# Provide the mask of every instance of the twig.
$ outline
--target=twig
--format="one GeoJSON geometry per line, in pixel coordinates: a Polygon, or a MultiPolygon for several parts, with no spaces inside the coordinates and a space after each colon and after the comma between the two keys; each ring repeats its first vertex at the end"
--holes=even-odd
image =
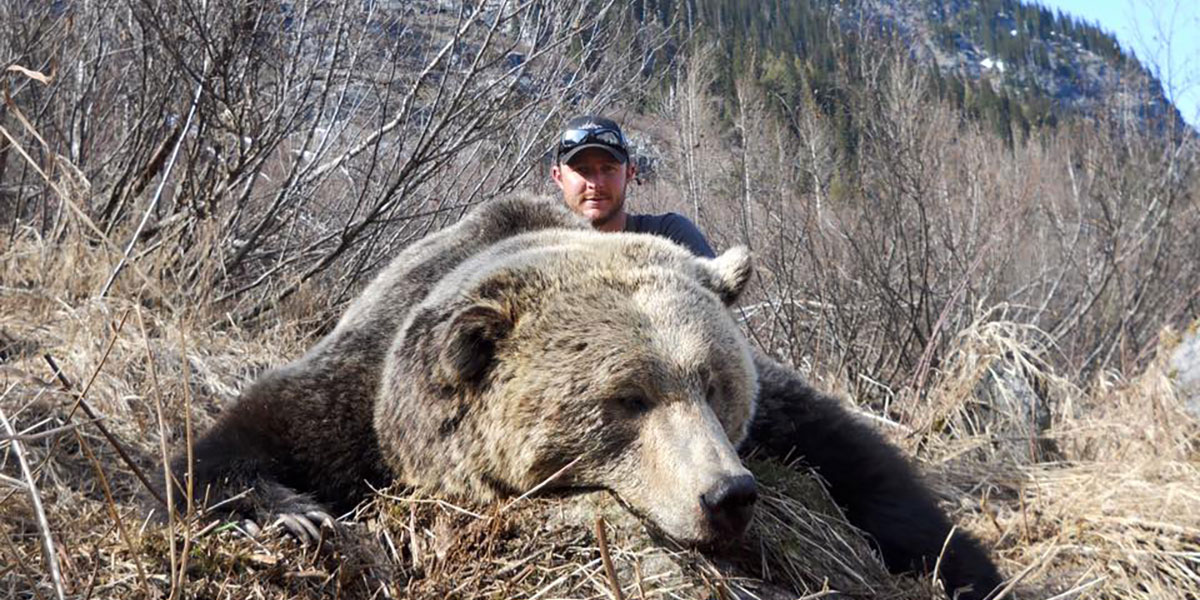
{"type": "MultiPolygon", "coordinates": [[[[931,577],[935,583],[939,581],[939,578],[942,561],[948,549],[948,547],[958,527],[955,524],[950,530],[945,537],[934,566],[931,577]]],[[[944,590],[947,594],[955,595],[955,590],[944,590]]]]}
{"type": "Polygon", "coordinates": [[[77,441],[91,463],[100,483],[111,515],[114,521],[120,537],[125,544],[133,559],[138,577],[143,589],[146,598],[148,599],[152,597],[140,555],[135,549],[118,511],[115,500],[112,494],[111,487],[100,463],[96,458],[87,440],[76,430],[77,441]]]}
{"type": "Polygon", "coordinates": [[[506,504],[501,510],[501,512],[506,511],[519,502],[540,490],[558,478],[581,460],[582,456],[576,458],[567,464],[541,482],[518,497],[506,504]]]}
{"type": "Polygon", "coordinates": [[[889,419],[883,416],[875,414],[867,410],[856,407],[852,405],[846,405],[847,410],[853,414],[871,422],[877,423],[890,428],[896,429],[908,435],[913,433],[912,428],[904,424],[889,419]]]}
{"type": "MultiPolygon", "coordinates": [[[[120,250],[95,223],[82,208],[65,193],[17,142],[13,136],[0,124],[0,135],[7,139],[12,147],[26,160],[31,167],[46,183],[72,212],[111,250],[120,250]]],[[[134,271],[143,281],[146,285],[159,291],[160,300],[174,313],[175,308],[166,295],[161,293],[161,288],[135,264],[131,264],[134,271]]]]}
{"type": "Polygon", "coordinates": [[[544,586],[536,593],[529,597],[529,600],[537,600],[567,580],[573,575],[580,572],[585,572],[589,569],[593,568],[600,559],[595,559],[582,565],[580,565],[571,571],[557,578],[544,586]]]}
{"type": "MultiPolygon", "coordinates": [[[[151,216],[155,211],[161,198],[165,185],[174,166],[179,152],[195,114],[204,85],[203,79],[197,85],[185,123],[181,132],[176,141],[167,164],[164,169],[154,195],[115,268],[99,294],[101,298],[105,297],[110,290],[117,277],[126,264],[137,241],[151,216]]],[[[208,60],[206,56],[204,70],[208,70],[208,60]]]]}
{"type": "MultiPolygon", "coordinates": [[[[194,516],[194,483],[195,479],[194,472],[193,436],[192,427],[192,404],[190,392],[190,372],[187,351],[185,329],[180,322],[180,356],[183,357],[182,366],[184,401],[185,433],[186,463],[187,467],[185,492],[186,504],[186,514],[194,516]]],[[[184,527],[184,537],[177,574],[177,579],[173,579],[169,600],[185,597],[185,582],[189,552],[193,538],[188,529],[184,527]]]]}
{"type": "MultiPolygon", "coordinates": [[[[411,558],[411,568],[414,573],[419,572],[419,568],[421,556],[420,545],[416,529],[416,513],[414,504],[409,504],[409,521],[408,525],[409,543],[411,558]]],[[[398,552],[395,556],[399,557],[398,552]]]]}
{"type": "Polygon", "coordinates": [[[27,580],[29,589],[33,592],[35,600],[43,600],[43,597],[35,581],[36,579],[35,575],[26,563],[22,554],[12,541],[11,536],[6,535],[2,538],[7,546],[8,552],[12,554],[13,558],[13,564],[27,580]]]}
{"type": "Polygon", "coordinates": [[[837,590],[824,590],[798,597],[797,600],[817,600],[831,596],[840,596],[841,592],[837,590]]]}
{"type": "Polygon", "coordinates": [[[598,545],[605,572],[612,592],[616,600],[624,600],[624,598],[608,548],[606,532],[606,526],[602,515],[597,515],[595,525],[598,545]]]}
{"type": "Polygon", "coordinates": [[[0,474],[0,482],[7,484],[15,488],[22,489],[26,487],[25,482],[19,479],[13,478],[3,474],[0,474]]]}
{"type": "Polygon", "coordinates": [[[17,434],[13,436],[6,434],[0,434],[0,443],[14,441],[22,441],[27,442],[34,441],[61,433],[77,429],[91,423],[95,423],[105,418],[102,416],[98,419],[69,424],[35,433],[27,434],[17,434]]]}
{"type": "MultiPolygon", "coordinates": [[[[95,373],[82,392],[75,393],[76,401],[68,415],[68,420],[74,412],[76,407],[82,408],[84,412],[92,421],[100,432],[114,449],[122,460],[145,487],[162,505],[166,506],[166,500],[155,488],[129,455],[121,444],[107,429],[101,422],[102,417],[98,415],[86,400],[85,395],[95,377],[95,373]]],[[[73,385],[57,364],[51,355],[44,353],[43,357],[49,365],[65,391],[71,392],[73,385]]],[[[97,374],[108,356],[116,339],[115,333],[106,350],[96,371],[97,374]]],[[[127,311],[119,322],[123,325],[127,311]]]]}
{"type": "MultiPolygon", "coordinates": [[[[11,447],[17,459],[27,486],[42,537],[45,559],[49,568],[56,595],[59,600],[65,600],[65,596],[57,556],[49,526],[37,487],[32,473],[27,462],[19,440],[14,439],[11,443],[11,447]]],[[[15,437],[16,433],[0,407],[0,421],[9,434],[15,437]]]]}
{"type": "MultiPolygon", "coordinates": [[[[641,560],[637,559],[634,563],[634,568],[639,596],[640,600],[646,600],[647,598],[643,573],[641,567],[641,560]]],[[[764,564],[765,562],[765,554],[764,556],[764,564]]]]}
{"type": "Polygon", "coordinates": [[[139,306],[136,314],[146,354],[146,358],[151,378],[159,436],[159,443],[162,462],[163,477],[168,529],[169,556],[170,579],[173,587],[177,576],[178,558],[174,533],[176,521],[175,510],[173,504],[174,495],[171,491],[174,485],[170,469],[170,457],[167,449],[165,420],[163,413],[162,396],[155,363],[150,347],[148,337],[141,312],[139,306]]]}
{"type": "Polygon", "coordinates": [[[1102,582],[1108,579],[1108,576],[1101,576],[1087,583],[1075,587],[1071,589],[1046,599],[1047,600],[1064,600],[1072,595],[1077,594],[1102,582]]]}
{"type": "Polygon", "coordinates": [[[1036,560],[1030,564],[1014,577],[997,593],[993,590],[989,595],[988,600],[1001,600],[1010,594],[1017,584],[1023,580],[1036,568],[1047,562],[1050,559],[1057,555],[1060,548],[1051,544],[1051,547],[1036,560]]]}
{"type": "Polygon", "coordinates": [[[255,491],[252,487],[241,491],[237,494],[223,499],[211,505],[205,504],[202,508],[205,514],[215,514],[220,507],[231,503],[239,501],[245,498],[255,491]]]}
{"type": "Polygon", "coordinates": [[[394,501],[409,504],[433,504],[443,508],[448,509],[473,518],[485,521],[490,521],[493,517],[476,513],[441,499],[436,498],[422,499],[424,498],[405,497],[388,493],[380,489],[373,486],[368,483],[368,486],[375,495],[394,501]]]}
{"type": "Polygon", "coordinates": [[[929,335],[926,347],[922,353],[912,377],[909,382],[909,386],[914,392],[914,397],[920,398],[923,392],[928,374],[932,364],[938,340],[948,319],[949,313],[965,292],[971,275],[981,263],[984,257],[983,251],[990,245],[986,242],[983,247],[979,249],[979,254],[962,277],[952,297],[943,307],[929,335]]]}
{"type": "MultiPolygon", "coordinates": [[[[105,561],[101,560],[99,544],[93,546],[92,553],[93,567],[88,577],[87,585],[85,586],[85,590],[82,596],[82,600],[90,600],[95,589],[101,568],[105,561]]],[[[106,539],[111,530],[111,528],[103,534],[106,539]]]]}

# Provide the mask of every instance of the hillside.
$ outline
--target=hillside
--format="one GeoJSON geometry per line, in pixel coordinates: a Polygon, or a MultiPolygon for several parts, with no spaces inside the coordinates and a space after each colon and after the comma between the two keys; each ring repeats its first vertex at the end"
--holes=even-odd
{"type": "MultiPolygon", "coordinates": [[[[927,50],[943,75],[966,77],[975,82],[986,81],[1015,97],[1024,111],[1031,111],[1034,124],[1043,112],[1069,117],[1117,118],[1128,112],[1152,128],[1167,132],[1184,126],[1178,111],[1164,96],[1161,83],[1109,33],[1091,24],[1035,4],[1007,0],[984,2],[931,2],[915,4],[921,8],[906,13],[901,7],[914,7],[914,3],[890,3],[889,9],[877,8],[905,25],[919,47],[927,50]]],[[[1014,115],[1022,128],[1030,115],[1014,115]]]]}
{"type": "Polygon", "coordinates": [[[0,435],[0,590],[15,598],[612,597],[615,585],[628,597],[827,597],[910,599],[940,597],[931,580],[885,574],[869,540],[850,530],[811,472],[769,478],[752,538],[762,560],[738,565],[662,543],[604,494],[473,507],[388,489],[344,520],[344,536],[307,550],[278,535],[251,541],[217,515],[195,509],[166,524],[148,518],[145,479],[155,477],[164,454],[183,447],[262,372],[306,352],[390,255],[512,189],[552,193],[544,158],[560,125],[574,113],[599,111],[621,120],[635,147],[643,177],[630,191],[630,208],[686,213],[719,248],[746,243],[755,257],[755,280],[735,313],[751,341],[837,396],[913,458],[955,521],[982,540],[1014,584],[1005,598],[1200,598],[1199,422],[1187,411],[1169,355],[1197,328],[1200,303],[1200,173],[1195,135],[1163,135],[1174,114],[1139,66],[1094,28],[1010,2],[754,2],[727,0],[291,3],[19,2],[0,3],[0,50],[6,94],[0,113],[0,416],[12,426],[0,435]],[[615,584],[602,567],[605,544],[616,569],[615,584]],[[611,529],[601,543],[595,517],[611,529]]]}
{"type": "MultiPolygon", "coordinates": [[[[916,2],[881,0],[775,2],[751,3],[735,0],[701,0],[670,9],[674,2],[657,3],[658,11],[643,18],[662,22],[681,21],[688,35],[712,36],[727,58],[717,85],[726,101],[736,103],[732,83],[738,73],[759,72],[770,90],[797,103],[803,82],[830,115],[845,109],[838,87],[861,87],[864,75],[856,54],[861,45],[890,39],[896,52],[906,53],[927,70],[934,93],[1009,141],[1028,138],[1033,131],[1056,127],[1060,119],[1128,119],[1167,136],[1183,135],[1187,128],[1176,109],[1164,96],[1161,83],[1109,34],[1096,26],[1031,3],[1009,0],[970,2],[955,0],[923,0],[916,2]]],[[[852,121],[843,137],[856,136],[852,121]]]]}

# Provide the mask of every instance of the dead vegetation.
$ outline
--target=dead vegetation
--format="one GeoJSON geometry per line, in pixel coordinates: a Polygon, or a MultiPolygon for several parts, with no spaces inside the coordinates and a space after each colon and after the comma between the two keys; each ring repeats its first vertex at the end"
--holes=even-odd
{"type": "MultiPolygon", "coordinates": [[[[31,258],[47,250],[36,240],[23,240],[8,251],[6,272],[26,284],[3,289],[0,327],[11,342],[3,367],[3,417],[22,438],[5,441],[0,518],[4,539],[0,588],[11,597],[56,597],[44,539],[48,534],[66,597],[406,597],[612,597],[614,581],[625,597],[783,597],[937,598],[933,583],[888,575],[862,538],[843,522],[815,479],[769,464],[755,465],[766,489],[752,532],[735,553],[702,555],[657,538],[603,492],[566,498],[530,498],[494,506],[459,507],[442,500],[385,490],[315,548],[303,548],[279,535],[251,541],[236,526],[200,514],[167,526],[148,516],[147,509],[162,512],[138,481],[134,467],[152,477],[161,457],[160,439],[181,440],[186,422],[201,430],[256,372],[299,352],[307,340],[301,329],[287,325],[253,335],[228,327],[222,332],[160,319],[133,300],[72,301],[77,283],[31,258]],[[614,576],[605,574],[596,519],[603,519],[614,576]],[[56,361],[73,388],[65,391],[44,357],[56,361]],[[97,423],[77,409],[80,392],[102,420],[97,423]],[[96,425],[103,424],[133,463],[127,463],[96,425]]],[[[1009,356],[1038,356],[1037,334],[1011,323],[990,320],[958,336],[951,360],[930,390],[927,408],[881,426],[898,443],[915,454],[956,521],[992,546],[1005,572],[1018,577],[1018,598],[1147,598],[1194,597],[1200,534],[1200,475],[1196,468],[1196,423],[1183,413],[1160,359],[1132,379],[1100,380],[1080,389],[1033,360],[1022,367],[1057,401],[1051,424],[1037,435],[1054,442],[1057,459],[1037,461],[1003,450],[1004,415],[975,423],[978,385],[1009,356]]],[[[64,245],[51,263],[85,264],[104,248],[64,245]]]]}
{"type": "Polygon", "coordinates": [[[1200,477],[1196,424],[1177,397],[1159,336],[1196,318],[1200,246],[1194,140],[1163,140],[1117,123],[1079,123],[1006,147],[945,106],[929,104],[912,69],[885,48],[862,53],[869,86],[849,93],[871,129],[854,163],[834,151],[835,125],[814,106],[776,107],[750,77],[737,83],[741,106],[721,107],[709,93],[711,50],[677,48],[668,98],[647,91],[675,23],[630,24],[624,3],[533,2],[451,10],[426,3],[299,4],[280,13],[253,3],[156,3],[138,0],[108,7],[15,2],[0,7],[6,97],[0,120],[0,595],[13,598],[576,597],[941,598],[931,581],[888,575],[812,478],[763,463],[756,467],[767,488],[751,534],[735,552],[700,555],[656,538],[604,493],[469,507],[386,489],[313,549],[274,535],[255,541],[200,513],[169,524],[141,480],[156,477],[164,454],[204,428],[260,371],[299,355],[328,328],[340,308],[394,250],[455,219],[470,206],[511,188],[543,186],[538,159],[565,113],[597,108],[626,117],[631,135],[661,162],[632,202],[689,214],[721,245],[749,241],[756,255],[759,279],[741,313],[755,342],[801,369],[820,387],[840,393],[918,461],[956,523],[983,539],[1015,584],[998,598],[1200,599],[1200,477]]]}

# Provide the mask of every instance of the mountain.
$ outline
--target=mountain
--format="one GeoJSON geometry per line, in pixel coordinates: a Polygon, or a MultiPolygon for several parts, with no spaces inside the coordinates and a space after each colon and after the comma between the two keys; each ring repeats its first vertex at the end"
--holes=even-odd
{"type": "Polygon", "coordinates": [[[926,0],[918,4],[886,0],[871,4],[881,14],[891,14],[913,27],[913,43],[924,49],[943,75],[959,75],[976,82],[985,81],[1035,102],[1047,101],[1058,114],[1097,116],[1107,111],[1131,110],[1141,118],[1158,123],[1182,123],[1178,110],[1168,101],[1157,78],[1118,43],[1114,36],[1096,26],[1037,5],[1010,0],[965,1],[961,0],[926,0]]]}
{"type": "Polygon", "coordinates": [[[1032,128],[1055,127],[1062,118],[1128,118],[1164,131],[1177,131],[1185,125],[1178,111],[1166,97],[1157,78],[1110,34],[1097,26],[1032,3],[1015,0],[812,0],[759,2],[748,0],[683,0],[676,2],[634,1],[636,14],[661,20],[676,18],[690,33],[716,40],[726,52],[725,93],[732,100],[732,80],[749,69],[757,69],[779,86],[773,92],[796,92],[798,78],[807,80],[810,88],[826,106],[837,100],[821,96],[833,88],[852,88],[863,73],[856,73],[856,55],[864,45],[881,41],[893,44],[929,69],[934,90],[944,99],[951,99],[971,116],[990,122],[1003,137],[1027,136],[1032,128]]]}

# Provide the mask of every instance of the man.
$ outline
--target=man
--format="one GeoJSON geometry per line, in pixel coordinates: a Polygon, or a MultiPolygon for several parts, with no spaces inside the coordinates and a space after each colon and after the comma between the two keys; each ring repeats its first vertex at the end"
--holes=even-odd
{"type": "Polygon", "coordinates": [[[661,235],[690,250],[696,255],[712,258],[715,254],[703,235],[693,223],[684,216],[675,213],[653,214],[627,214],[624,205],[628,183],[635,178],[636,168],[630,160],[627,142],[619,126],[612,120],[600,116],[585,115],[570,119],[557,142],[551,175],[562,191],[564,201],[571,210],[589,220],[596,230],[610,232],[620,231],[661,235]]]}

